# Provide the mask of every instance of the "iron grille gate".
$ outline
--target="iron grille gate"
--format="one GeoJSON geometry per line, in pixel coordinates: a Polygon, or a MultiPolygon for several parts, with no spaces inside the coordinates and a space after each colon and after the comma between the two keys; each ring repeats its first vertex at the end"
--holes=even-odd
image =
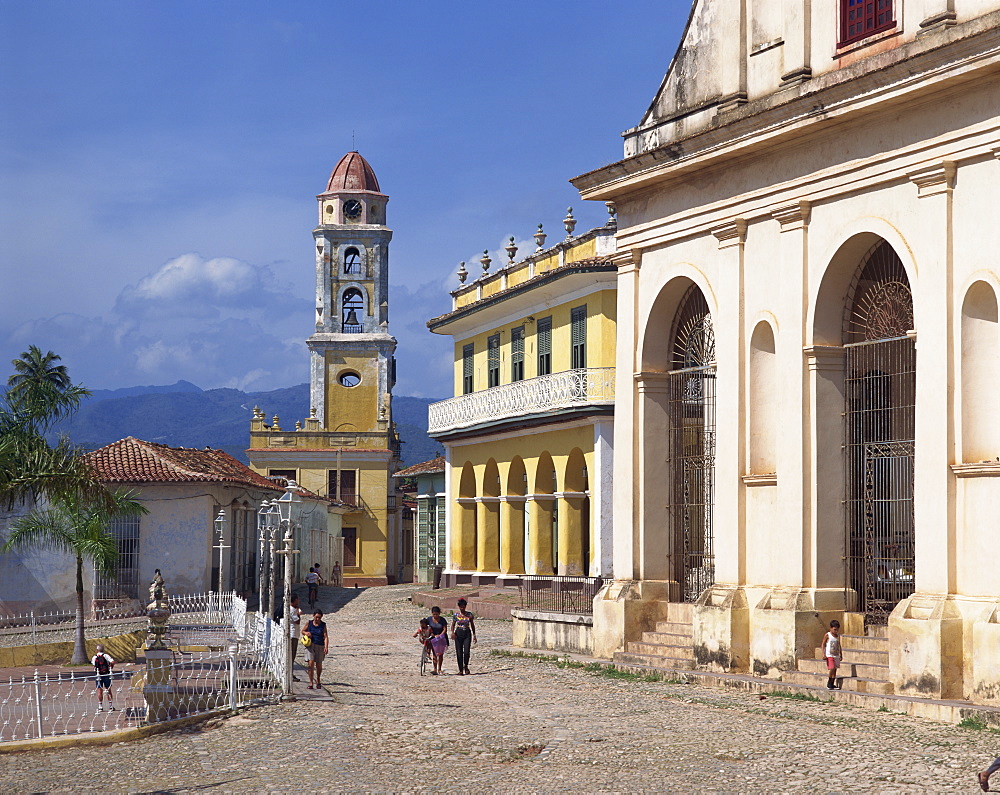
{"type": "Polygon", "coordinates": [[[668,465],[671,474],[669,514],[674,548],[674,561],[680,561],[681,569],[676,577],[683,585],[683,600],[694,602],[703,591],[714,583],[713,510],[714,501],[716,378],[715,367],[703,367],[671,373],[668,381],[669,418],[668,465]]]}
{"type": "Polygon", "coordinates": [[[912,339],[903,338],[846,345],[846,426],[847,518],[849,529],[848,569],[849,585],[858,595],[860,612],[865,613],[867,624],[886,624],[894,605],[914,592],[915,552],[913,485],[914,480],[915,344],[912,339]]]}

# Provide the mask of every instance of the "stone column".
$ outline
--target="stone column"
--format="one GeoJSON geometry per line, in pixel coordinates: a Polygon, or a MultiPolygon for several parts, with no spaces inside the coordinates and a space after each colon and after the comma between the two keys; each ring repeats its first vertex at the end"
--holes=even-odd
{"type": "Polygon", "coordinates": [[[500,497],[479,497],[477,501],[477,544],[476,567],[479,572],[498,572],[500,568],[500,518],[499,514],[500,502],[500,497]]]}
{"type": "Polygon", "coordinates": [[[530,535],[529,557],[530,563],[530,570],[526,573],[540,575],[554,575],[552,555],[552,507],[555,499],[553,495],[543,494],[536,494],[527,496],[527,508],[529,513],[530,535]]]}
{"type": "Polygon", "coordinates": [[[500,527],[501,531],[500,570],[503,574],[525,574],[524,565],[525,558],[524,539],[524,525],[526,498],[522,496],[505,496],[500,498],[500,527]]]}
{"type": "Polygon", "coordinates": [[[584,527],[582,520],[582,507],[586,494],[575,492],[564,492],[557,495],[560,529],[558,542],[559,546],[559,574],[566,576],[585,576],[583,565],[583,533],[589,533],[589,528],[584,527]]]}
{"type": "Polygon", "coordinates": [[[712,523],[715,560],[715,583],[700,595],[692,610],[693,647],[699,667],[727,671],[742,671],[748,668],[749,617],[745,593],[746,561],[745,493],[742,477],[746,470],[745,352],[746,336],[744,325],[744,258],[748,224],[740,217],[711,230],[718,243],[718,275],[716,289],[719,305],[712,310],[717,367],[716,408],[716,450],[732,451],[732,455],[717,456],[715,460],[715,500],[712,523]]]}
{"type": "MultiPolygon", "coordinates": [[[[593,543],[589,576],[599,576],[607,580],[613,579],[613,513],[614,509],[612,468],[613,462],[613,423],[608,421],[597,421],[594,426],[594,464],[589,486],[591,511],[593,530],[593,543]]],[[[627,529],[631,536],[631,528],[627,529]]]]}
{"type": "Polygon", "coordinates": [[[897,693],[944,699],[963,697],[964,687],[963,618],[958,598],[948,596],[956,591],[955,561],[956,539],[955,507],[956,479],[949,466],[955,449],[954,402],[952,386],[955,382],[953,250],[952,211],[956,164],[946,161],[909,174],[918,198],[912,210],[920,229],[924,230],[919,280],[911,279],[917,339],[914,484],[915,550],[915,593],[898,604],[889,618],[890,676],[897,693]]]}
{"type": "Polygon", "coordinates": [[[454,512],[456,521],[453,526],[455,530],[452,535],[451,542],[451,559],[453,568],[462,571],[475,571],[477,562],[476,525],[476,498],[468,498],[459,498],[455,501],[454,512]]]}

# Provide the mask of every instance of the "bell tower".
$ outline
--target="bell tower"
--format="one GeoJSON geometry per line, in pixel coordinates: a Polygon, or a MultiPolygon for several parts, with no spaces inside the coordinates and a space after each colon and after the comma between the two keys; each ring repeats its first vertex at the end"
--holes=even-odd
{"type": "Polygon", "coordinates": [[[319,225],[313,232],[316,248],[316,332],[307,340],[311,361],[311,406],[322,426],[331,431],[340,429],[386,431],[391,423],[391,391],[395,377],[393,357],[396,341],[388,332],[388,245],[393,233],[385,226],[388,197],[382,193],[373,169],[358,152],[345,153],[332,172],[325,191],[318,195],[319,225]]]}
{"type": "Polygon", "coordinates": [[[373,169],[356,150],[340,158],[318,200],[318,225],[314,230],[316,284],[315,329],[306,341],[310,356],[310,417],[295,423],[295,429],[282,430],[277,415],[269,425],[265,413],[256,408],[251,424],[249,457],[253,468],[263,474],[295,478],[302,487],[336,501],[331,511],[340,517],[342,543],[339,559],[345,585],[373,585],[395,582],[403,567],[402,521],[393,474],[399,469],[400,444],[392,417],[391,393],[395,380],[395,339],[389,334],[388,275],[388,246],[393,232],[385,226],[388,196],[382,193],[373,169]]]}

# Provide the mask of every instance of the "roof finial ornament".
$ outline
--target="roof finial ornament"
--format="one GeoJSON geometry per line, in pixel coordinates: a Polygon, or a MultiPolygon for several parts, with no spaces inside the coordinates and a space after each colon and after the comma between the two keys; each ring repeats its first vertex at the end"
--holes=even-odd
{"type": "Polygon", "coordinates": [[[279,415],[275,414],[272,421],[273,425],[272,424],[272,429],[276,431],[280,431],[281,430],[279,422],[279,415]]]}
{"type": "Polygon", "coordinates": [[[464,284],[468,276],[468,272],[466,268],[466,263],[463,261],[461,261],[457,273],[460,283],[460,284],[464,284]]]}
{"type": "Polygon", "coordinates": [[[567,215],[563,221],[567,234],[567,238],[571,237],[575,228],[577,222],[572,213],[572,207],[567,208],[567,215]]]}
{"type": "Polygon", "coordinates": [[[605,204],[609,217],[608,225],[611,226],[612,225],[617,226],[617,220],[616,216],[617,212],[615,204],[613,201],[606,201],[605,204]]]}
{"type": "Polygon", "coordinates": [[[484,274],[488,272],[492,260],[489,256],[489,252],[487,248],[483,253],[483,255],[479,260],[482,266],[484,274]]]}
{"type": "Polygon", "coordinates": [[[509,238],[509,242],[505,249],[508,255],[510,265],[513,265],[515,256],[517,252],[518,248],[515,244],[515,239],[512,234],[509,238]]]}
{"type": "Polygon", "coordinates": [[[537,249],[540,250],[544,247],[545,241],[547,237],[546,233],[543,230],[543,224],[539,222],[537,231],[533,235],[537,245],[537,249]]]}
{"type": "Polygon", "coordinates": [[[352,151],[357,151],[356,145],[355,134],[355,130],[352,129],[352,151]]]}

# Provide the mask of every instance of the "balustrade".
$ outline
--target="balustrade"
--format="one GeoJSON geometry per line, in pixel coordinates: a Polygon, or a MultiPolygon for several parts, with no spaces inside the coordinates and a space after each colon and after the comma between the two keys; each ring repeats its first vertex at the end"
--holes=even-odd
{"type": "Polygon", "coordinates": [[[545,413],[550,411],[592,405],[610,405],[614,403],[615,391],[615,367],[575,369],[501,385],[431,404],[428,411],[430,433],[441,432],[485,422],[545,413]]]}

